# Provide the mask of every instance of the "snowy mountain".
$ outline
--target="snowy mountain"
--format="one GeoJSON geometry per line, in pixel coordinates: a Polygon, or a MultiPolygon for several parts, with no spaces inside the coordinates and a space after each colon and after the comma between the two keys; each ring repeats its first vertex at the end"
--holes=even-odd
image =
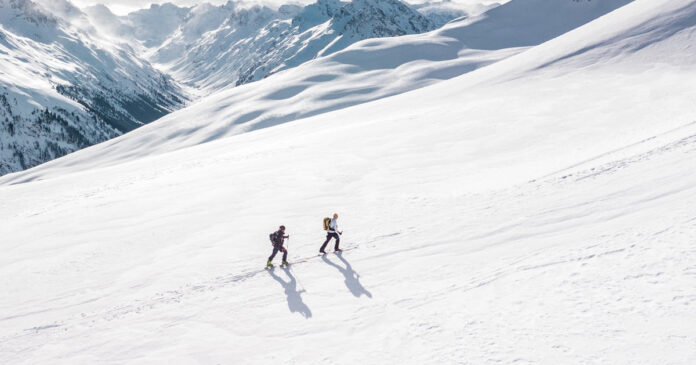
{"type": "MultiPolygon", "coordinates": [[[[0,179],[0,293],[0,362],[12,364],[288,363],[293,364],[479,364],[497,363],[556,364],[693,364],[696,360],[694,313],[696,263],[696,123],[696,47],[696,0],[636,0],[563,34],[533,46],[473,52],[458,36],[477,23],[465,18],[429,34],[357,42],[344,50],[250,84],[216,93],[122,137],[0,179]],[[302,117],[236,134],[214,133],[236,119],[282,110],[273,100],[306,107],[302,117]],[[381,73],[405,76],[412,90],[344,107],[322,103],[383,85],[381,73]],[[282,223],[288,228],[291,267],[263,270],[270,248],[267,235],[282,223]],[[339,213],[343,254],[315,255],[325,236],[319,221],[334,212],[339,213]],[[244,112],[226,98],[246,95],[244,112]],[[435,82],[434,78],[459,71],[460,75],[435,82]],[[166,136],[168,144],[151,137],[166,136]],[[208,129],[200,120],[214,121],[208,129]]],[[[492,34],[488,48],[525,41],[513,32],[492,34]]]]}
{"type": "MultiPolygon", "coordinates": [[[[510,21],[510,11],[501,11],[489,16],[459,19],[438,30],[429,33],[392,38],[371,39],[355,43],[347,49],[305,63],[297,67],[298,72],[283,72],[253,83],[225,89],[206,98],[207,102],[195,103],[190,107],[162,118],[158,126],[147,126],[131,133],[129,139],[143,141],[138,144],[124,144],[117,139],[95,147],[103,151],[102,158],[95,160],[90,157],[73,156],[86,165],[101,166],[146,154],[164,153],[205,143],[221,138],[269,127],[403,93],[469,73],[526,51],[526,47],[495,49],[503,35],[491,32],[486,39],[482,34],[476,41],[481,43],[483,50],[470,49],[471,34],[477,34],[480,27],[496,23],[505,24],[510,21]],[[171,122],[175,120],[186,120],[185,124],[171,122]]],[[[507,35],[515,41],[521,34],[541,40],[550,40],[557,31],[555,22],[548,23],[545,27],[539,24],[535,13],[528,8],[519,14],[529,17],[529,21],[518,20],[528,26],[507,35]]],[[[611,10],[610,6],[597,7],[594,3],[575,3],[570,1],[576,19],[597,19],[611,10]]],[[[529,0],[514,0],[500,7],[504,9],[527,4],[529,0]]],[[[547,7],[553,10],[566,9],[565,5],[549,2],[540,12],[547,7]]],[[[620,7],[621,1],[608,0],[616,8],[620,7]]]]}
{"type": "Polygon", "coordinates": [[[163,116],[183,106],[187,98],[226,86],[250,82],[325,54],[330,54],[362,39],[426,32],[435,27],[430,21],[400,1],[361,0],[348,3],[322,0],[306,7],[287,5],[276,10],[266,7],[242,8],[231,2],[221,6],[206,4],[185,8],[169,4],[157,5],[119,18],[102,5],[86,8],[84,12],[67,1],[1,0],[0,5],[1,26],[0,63],[5,71],[0,78],[0,128],[6,135],[0,143],[0,175],[28,168],[68,153],[112,138],[163,116]],[[183,92],[178,83],[179,79],[193,87],[183,92]],[[158,64],[159,71],[152,67],[149,60],[158,64]]]}
{"type": "Polygon", "coordinates": [[[156,119],[184,105],[185,97],[177,84],[137,56],[135,51],[128,45],[111,41],[100,36],[81,11],[65,1],[52,1],[41,4],[27,0],[0,0],[0,137],[0,175],[34,166],[46,161],[109,139],[156,119]]]}
{"type": "Polygon", "coordinates": [[[462,8],[461,4],[453,3],[452,0],[442,0],[438,1],[428,1],[417,4],[412,4],[411,6],[430,20],[438,28],[455,19],[480,14],[495,7],[500,6],[500,4],[496,3],[488,5],[476,4],[477,6],[462,8]]]}
{"type": "Polygon", "coordinates": [[[282,70],[294,67],[315,58],[332,54],[360,40],[422,33],[438,27],[426,17],[399,0],[357,0],[346,2],[335,0],[319,0],[315,3],[304,7],[285,5],[276,10],[263,6],[247,8],[235,6],[233,1],[219,7],[206,4],[186,9],[179,9],[172,5],[156,6],[130,14],[125,22],[132,25],[133,29],[141,29],[149,18],[165,19],[160,34],[170,34],[169,38],[163,41],[148,34],[135,34],[136,38],[149,48],[148,58],[178,79],[196,88],[211,92],[229,85],[239,85],[255,81],[282,70]],[[174,25],[181,20],[179,27],[174,25]]]}
{"type": "MultiPolygon", "coordinates": [[[[0,174],[21,170],[120,135],[180,108],[190,95],[206,94],[225,87],[245,84],[319,58],[314,67],[318,76],[333,67],[350,86],[321,87],[319,94],[289,92],[287,98],[275,93],[274,86],[232,91],[223,95],[236,102],[239,115],[220,126],[214,121],[198,121],[214,136],[234,134],[376,99],[400,93],[467,72],[522,51],[513,47],[539,44],[625,4],[629,0],[577,1],[556,2],[512,1],[477,16],[460,16],[456,23],[423,38],[403,38],[401,42],[384,43],[387,48],[380,53],[375,50],[383,45],[377,40],[355,48],[352,56],[330,56],[361,40],[421,33],[463,13],[448,2],[430,2],[411,7],[400,1],[359,0],[348,2],[321,0],[305,7],[286,5],[276,9],[258,6],[243,8],[231,2],[220,6],[204,4],[184,9],[171,4],[158,5],[118,18],[103,5],[87,8],[84,13],[66,1],[1,0],[0,60],[6,72],[0,75],[0,128],[5,135],[0,144],[0,174]],[[242,112],[245,107],[241,100],[265,98],[267,106],[261,110],[242,112]],[[306,108],[300,103],[286,104],[288,98],[308,101],[307,96],[323,108],[306,108]],[[359,59],[366,53],[382,58],[366,69],[359,59]],[[430,42],[430,51],[422,54],[416,46],[424,41],[430,42]],[[388,57],[392,47],[402,48],[400,57],[388,57]],[[343,67],[359,67],[353,72],[341,72],[343,67]],[[179,87],[178,80],[189,85],[186,92],[179,87]],[[256,90],[268,90],[269,98],[256,90]],[[158,71],[145,58],[155,63],[158,71]]],[[[313,81],[297,80],[285,75],[289,90],[303,90],[314,84],[330,83],[333,76],[319,77],[313,81]]],[[[187,138],[195,145],[212,137],[187,138]]],[[[154,139],[171,145],[166,136],[158,135],[154,139]]]]}

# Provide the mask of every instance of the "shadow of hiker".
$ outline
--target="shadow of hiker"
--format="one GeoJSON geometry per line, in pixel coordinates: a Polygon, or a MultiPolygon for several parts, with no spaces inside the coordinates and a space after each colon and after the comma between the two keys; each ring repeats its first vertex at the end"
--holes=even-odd
{"type": "Polygon", "coordinates": [[[329,260],[326,255],[322,256],[323,261],[339,270],[343,274],[345,278],[345,285],[355,297],[359,297],[363,294],[372,299],[372,294],[367,290],[363,287],[359,280],[360,275],[352,269],[352,267],[348,261],[344,258],[340,252],[335,255],[345,264],[345,268],[329,260]]]}
{"type": "Polygon", "coordinates": [[[303,301],[301,295],[305,290],[303,289],[299,291],[297,289],[297,281],[288,268],[284,267],[283,270],[290,280],[287,282],[274,273],[275,268],[268,270],[273,279],[280,283],[283,287],[286,295],[289,309],[293,313],[298,312],[306,318],[312,317],[312,313],[310,309],[303,301]]]}

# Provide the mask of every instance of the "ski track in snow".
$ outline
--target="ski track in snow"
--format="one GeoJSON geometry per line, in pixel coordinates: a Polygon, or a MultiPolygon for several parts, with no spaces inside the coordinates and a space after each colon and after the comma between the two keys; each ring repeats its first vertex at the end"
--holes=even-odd
{"type": "MultiPolygon", "coordinates": [[[[305,80],[319,76],[302,66],[241,89],[250,94],[223,92],[128,135],[28,171],[0,178],[0,289],[0,363],[117,364],[187,363],[458,364],[519,363],[564,364],[696,364],[696,169],[696,130],[694,49],[696,1],[638,0],[539,46],[515,50],[498,61],[448,81],[344,109],[315,114],[319,104],[299,102],[305,80]],[[223,138],[222,130],[259,117],[257,111],[289,113],[269,106],[268,95],[313,117],[223,138]],[[289,256],[301,262],[289,268],[261,269],[270,250],[266,234],[280,222],[290,228],[289,256]],[[341,255],[310,257],[323,241],[319,218],[338,211],[345,247],[360,247],[341,255]],[[246,103],[240,111],[235,95],[246,103]],[[295,80],[279,87],[278,80],[295,80]]],[[[363,43],[335,56],[357,53],[376,58],[359,66],[379,71],[383,54],[403,51],[399,39],[363,43]]],[[[316,84],[320,97],[343,96],[349,85],[322,73],[334,90],[316,84]]],[[[606,2],[566,2],[547,9],[618,4],[625,0],[606,2]]],[[[439,33],[455,37],[468,28],[455,24],[439,33]]],[[[497,12],[516,14],[515,7],[534,3],[517,1],[497,12]]],[[[413,43],[412,55],[428,49],[413,43]]]]}
{"type": "MultiPolygon", "coordinates": [[[[157,293],[150,298],[138,300],[133,303],[115,306],[102,313],[85,314],[81,313],[78,317],[68,320],[60,320],[53,324],[42,325],[23,330],[36,333],[49,329],[65,327],[71,322],[84,323],[89,323],[93,324],[98,321],[109,321],[155,309],[162,305],[180,303],[196,295],[223,289],[228,286],[236,285],[244,281],[252,279],[261,274],[268,273],[269,269],[264,268],[255,270],[249,269],[237,274],[231,274],[227,276],[221,276],[201,283],[189,284],[181,288],[157,293]]],[[[287,272],[297,265],[321,260],[337,267],[326,256],[338,256],[332,252],[323,257],[318,255],[299,258],[293,261],[290,268],[282,268],[276,267],[272,270],[281,270],[287,272]]],[[[0,318],[0,322],[6,320],[29,316],[37,312],[31,312],[8,317],[0,318]]],[[[348,245],[343,251],[350,252],[359,247],[348,245]]],[[[101,298],[96,298],[75,305],[80,305],[95,301],[101,298]]],[[[43,310],[47,312],[61,308],[43,310]]],[[[346,262],[339,257],[340,261],[346,262]]]]}
{"type": "MultiPolygon", "coordinates": [[[[668,308],[681,307],[688,311],[696,300],[696,291],[692,285],[666,299],[664,293],[656,297],[642,297],[642,307],[636,309],[626,296],[641,295],[629,290],[633,286],[660,286],[680,278],[696,280],[696,251],[693,247],[680,245],[676,242],[694,242],[691,233],[696,230],[696,216],[692,215],[680,221],[658,227],[637,227],[621,232],[605,233],[570,248],[562,245],[542,246],[493,262],[461,282],[443,288],[428,290],[427,301],[402,299],[392,304],[410,311],[430,306],[433,302],[446,301],[454,292],[472,295],[502,281],[518,283],[541,277],[553,277],[557,285],[553,295],[562,298],[576,298],[575,308],[569,314],[569,328],[591,315],[596,305],[606,309],[607,318],[663,312],[668,308]],[[679,257],[655,255],[655,246],[672,246],[668,252],[679,253],[679,257]],[[588,274],[604,266],[614,267],[614,273],[597,276],[588,274]],[[592,291],[609,291],[611,296],[601,295],[592,291]],[[624,307],[623,301],[632,304],[624,307]]],[[[296,259],[297,263],[288,269],[247,269],[155,294],[149,297],[107,306],[101,311],[81,313],[69,318],[57,318],[51,323],[38,324],[1,339],[3,353],[12,348],[33,351],[32,343],[50,343],[52,338],[68,336],[74,331],[82,332],[94,327],[113,326],[112,323],[150,316],[152,312],[163,315],[181,306],[216,305],[245,285],[266,286],[271,279],[281,284],[286,295],[290,312],[308,319],[312,318],[312,311],[302,299],[302,295],[312,290],[312,283],[306,279],[300,283],[299,278],[323,263],[345,272],[351,267],[347,260],[379,260],[387,255],[404,255],[409,252],[429,252],[439,245],[452,246],[452,242],[414,244],[396,252],[381,249],[390,247],[388,240],[409,241],[409,233],[397,232],[378,236],[357,247],[353,242],[345,245],[356,250],[344,254],[346,258],[310,256],[296,259]]],[[[492,194],[494,201],[484,201],[479,204],[527,205],[555,192],[594,187],[613,175],[646,170],[642,165],[659,165],[661,158],[681,154],[693,160],[696,152],[696,134],[692,134],[639,153],[591,167],[577,166],[563,173],[492,194]]],[[[482,337],[486,323],[473,316],[453,332],[445,331],[432,316],[427,316],[410,324],[421,340],[442,333],[474,339],[473,343],[462,343],[463,347],[452,353],[443,348],[439,361],[462,362],[472,346],[480,346],[479,351],[486,354],[485,361],[522,362],[535,362],[539,359],[512,356],[514,352],[503,353],[493,350],[499,347],[495,339],[482,337]]],[[[495,242],[459,255],[464,266],[479,253],[524,240],[529,241],[545,235],[545,230],[533,232],[526,237],[514,236],[496,240],[511,230],[509,225],[465,240],[495,242]]],[[[584,201],[577,204],[529,213],[539,215],[519,224],[516,228],[540,221],[542,226],[564,224],[586,217],[563,214],[598,202],[584,201]],[[537,219],[547,215],[554,215],[561,219],[537,219]]],[[[549,333],[545,337],[559,353],[569,353],[572,349],[560,343],[585,334],[571,331],[565,334],[549,333]]],[[[373,294],[359,283],[359,276],[350,268],[351,274],[346,276],[346,285],[355,297],[373,298],[373,294]],[[361,290],[353,290],[347,280],[352,280],[361,290]]],[[[595,329],[599,338],[619,338],[628,335],[625,330],[616,331],[609,323],[595,329]]],[[[524,338],[533,334],[503,326],[502,331],[512,331],[515,338],[524,338]]],[[[694,343],[688,336],[675,334],[673,340],[686,345],[694,343]]],[[[581,361],[604,362],[607,358],[592,356],[580,356],[581,361]]],[[[670,198],[667,193],[634,203],[670,198]]],[[[493,300],[489,309],[496,313],[503,308],[493,300]]],[[[696,189],[693,185],[687,185],[681,191],[696,189]]],[[[0,318],[0,322],[16,318],[16,316],[0,318]]],[[[542,316],[551,316],[553,312],[543,312],[542,316]]],[[[598,214],[595,208],[588,215],[598,214]]],[[[94,298],[84,303],[102,299],[94,298]]],[[[29,317],[36,313],[24,313],[29,317]]]]}

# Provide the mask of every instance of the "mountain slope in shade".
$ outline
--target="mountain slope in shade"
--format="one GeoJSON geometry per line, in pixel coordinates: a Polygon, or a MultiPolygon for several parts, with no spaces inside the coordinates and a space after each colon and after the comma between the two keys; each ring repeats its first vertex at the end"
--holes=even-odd
{"type": "Polygon", "coordinates": [[[456,36],[462,39],[466,39],[465,43],[471,48],[488,50],[536,45],[561,35],[625,5],[634,0],[527,0],[523,1],[513,0],[470,19],[471,25],[456,36]]]}
{"type": "Polygon", "coordinates": [[[185,97],[176,83],[141,59],[129,46],[103,39],[81,11],[65,1],[55,1],[43,5],[27,0],[0,0],[0,134],[0,174],[21,170],[116,136],[159,118],[184,105],[185,97]]]}

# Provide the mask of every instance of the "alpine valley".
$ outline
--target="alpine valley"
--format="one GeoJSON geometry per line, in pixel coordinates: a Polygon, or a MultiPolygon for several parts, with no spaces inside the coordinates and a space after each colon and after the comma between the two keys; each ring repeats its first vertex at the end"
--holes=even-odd
{"type": "Polygon", "coordinates": [[[0,175],[22,170],[125,133],[179,109],[202,96],[226,87],[232,87],[258,80],[282,70],[294,67],[315,58],[334,53],[360,40],[420,33],[432,30],[453,18],[466,15],[462,10],[430,5],[424,9],[426,16],[399,0],[359,0],[348,2],[321,0],[308,6],[286,5],[276,9],[264,6],[239,6],[231,1],[219,7],[206,3],[191,7],[178,7],[170,3],[158,5],[123,16],[115,16],[104,4],[80,9],[66,0],[0,0],[0,175]]]}
{"type": "MultiPolygon", "coordinates": [[[[0,0],[0,175],[25,169],[126,133],[184,107],[206,95],[259,80],[315,59],[325,58],[359,41],[429,32],[454,19],[463,19],[471,23],[467,31],[456,39],[458,45],[447,49],[447,58],[457,63],[455,52],[478,52],[505,49],[498,53],[489,52],[463,67],[453,67],[428,77],[428,83],[450,78],[519,52],[518,47],[531,46],[552,38],[625,4],[629,0],[573,1],[545,6],[528,13],[536,5],[515,2],[499,8],[499,3],[475,6],[463,6],[448,0],[409,4],[399,0],[321,0],[305,6],[291,4],[275,7],[228,2],[222,5],[201,4],[191,7],[180,7],[167,2],[118,17],[102,4],[79,9],[67,0],[0,0]]],[[[392,90],[385,93],[370,92],[368,87],[357,100],[335,98],[343,107],[424,86],[423,81],[391,75],[381,85],[392,90]]],[[[379,72],[360,72],[355,78],[356,89],[366,78],[385,79],[379,72]]],[[[274,119],[288,121],[315,111],[284,115],[274,119]]],[[[406,59],[392,58],[398,64],[414,61],[412,54],[406,59]]],[[[442,55],[416,55],[427,59],[442,55]]]]}

